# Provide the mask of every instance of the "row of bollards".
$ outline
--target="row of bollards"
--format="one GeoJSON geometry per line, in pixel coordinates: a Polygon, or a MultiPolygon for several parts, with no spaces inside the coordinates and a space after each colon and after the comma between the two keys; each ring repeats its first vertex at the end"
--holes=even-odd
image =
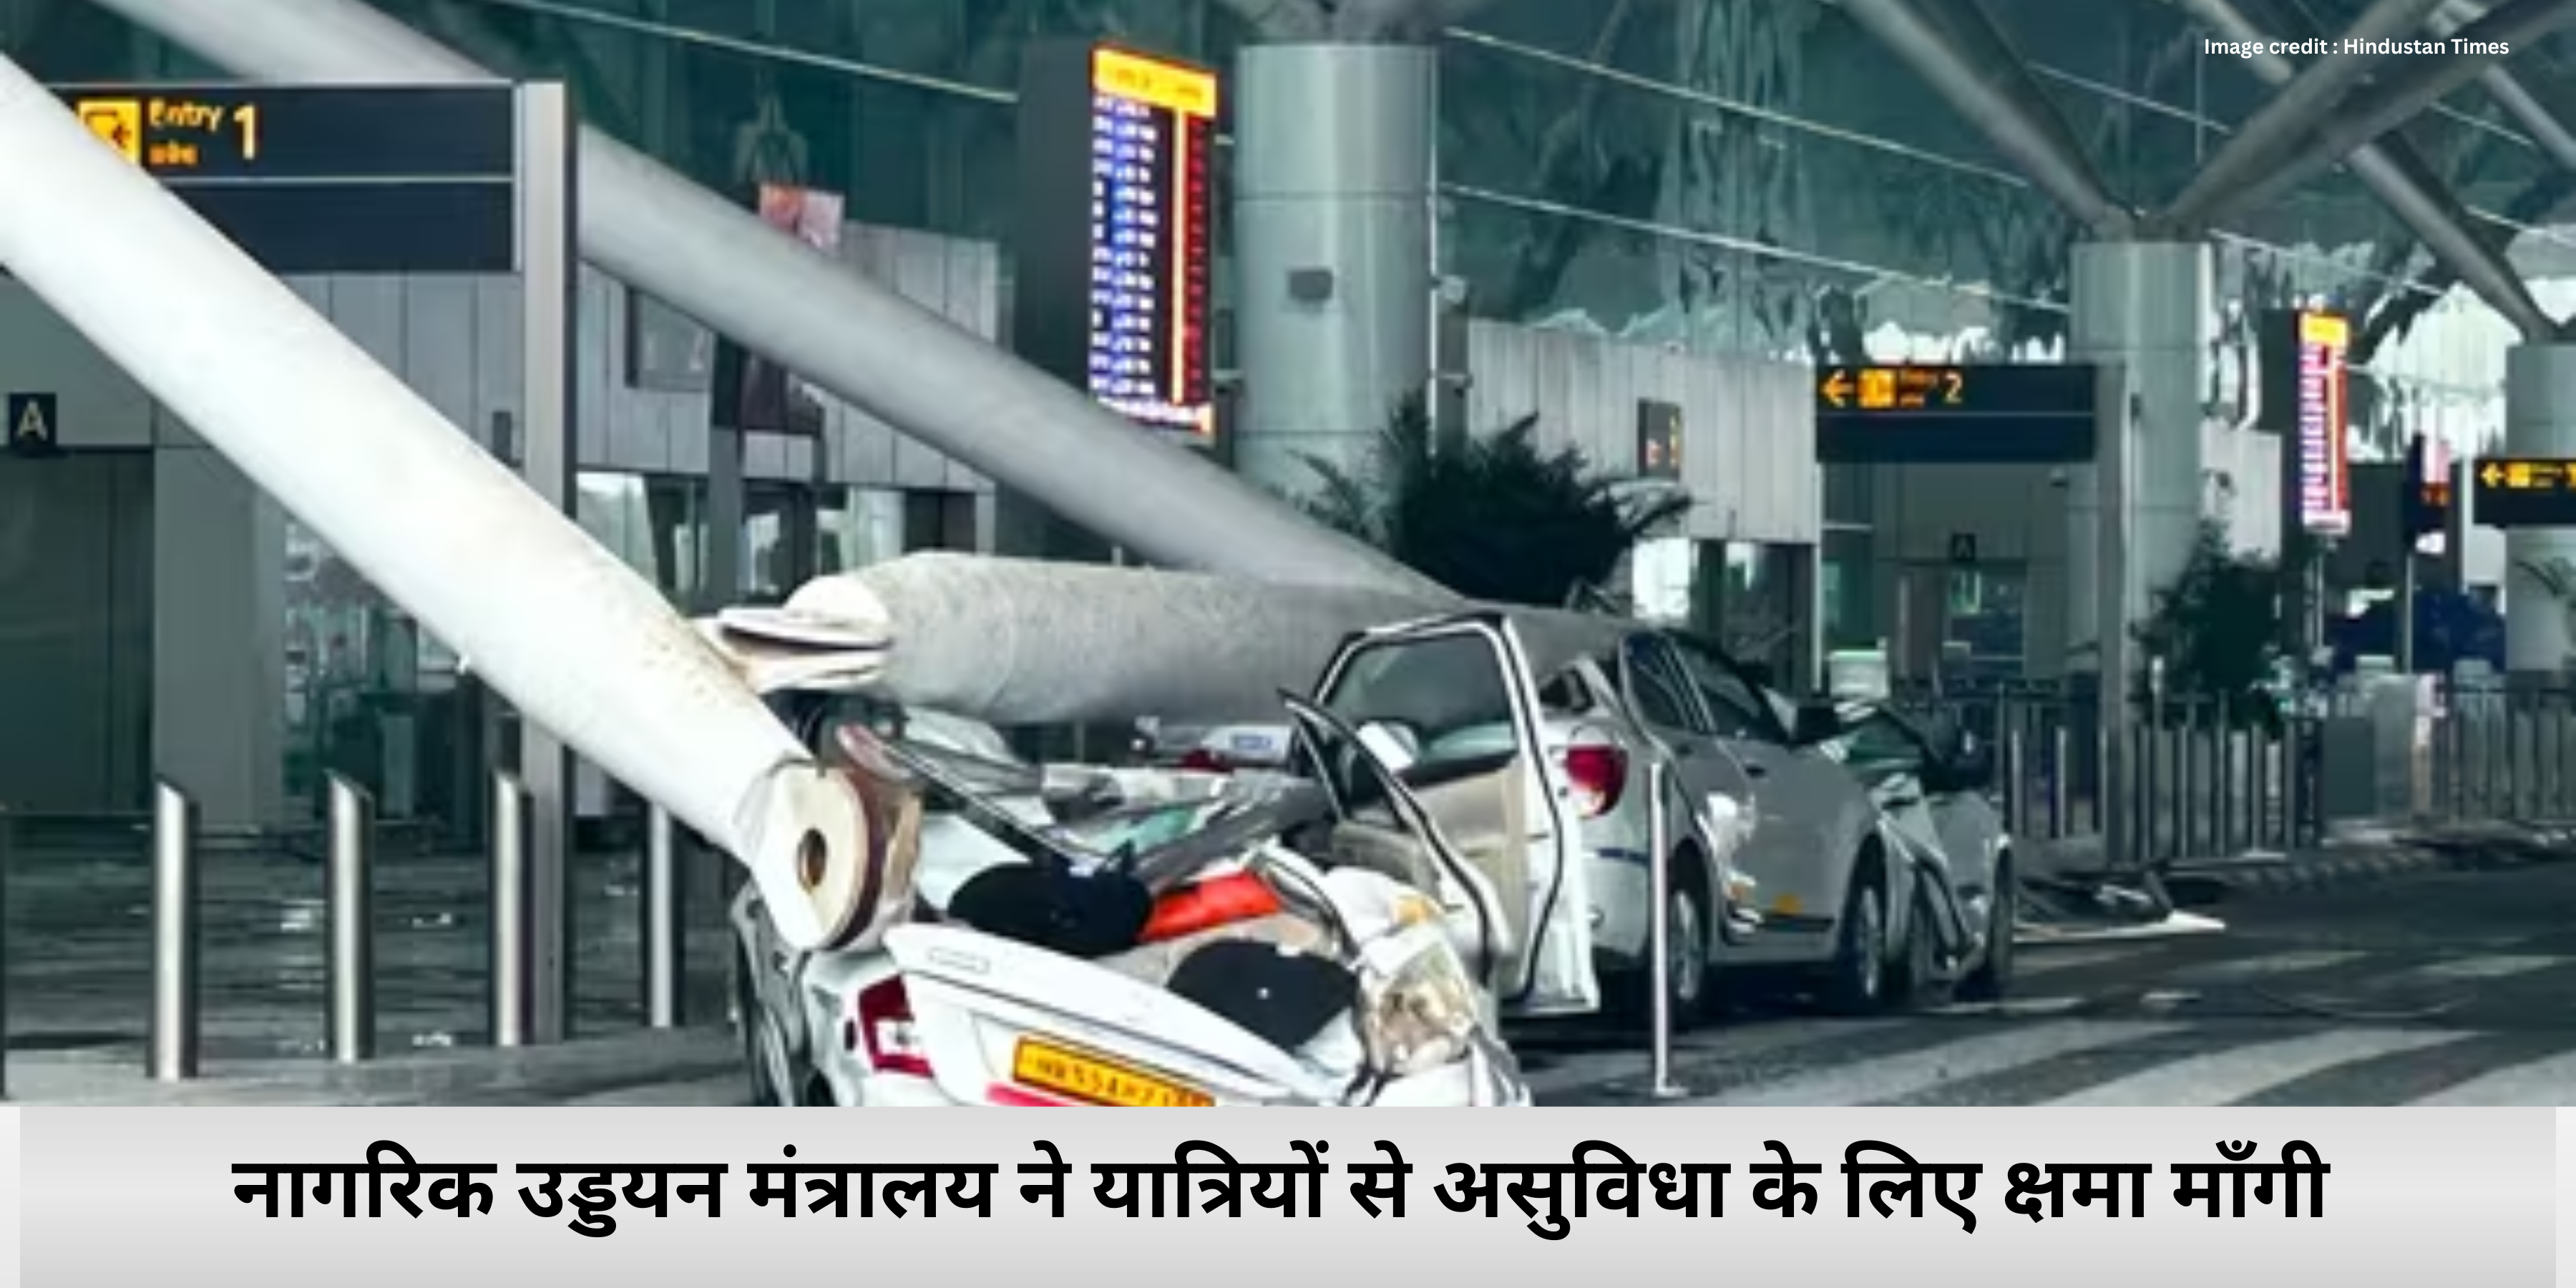
{"type": "MultiPolygon", "coordinates": [[[[152,1079],[178,1082],[198,1075],[201,1031],[198,821],[194,801],[174,784],[156,783],[151,826],[151,1006],[147,1067],[152,1079]]],[[[373,1059],[378,1049],[373,900],[377,823],[375,801],[364,788],[336,774],[329,777],[325,867],[329,1056],[347,1065],[373,1059]]],[[[503,770],[493,776],[489,881],[489,1019],[492,1044],[504,1048],[529,1045],[534,981],[528,793],[517,776],[503,770]]],[[[649,813],[640,887],[642,1001],[646,1024],[659,1030],[683,1023],[683,876],[678,831],[668,814],[656,805],[649,813]]],[[[0,873],[5,873],[10,830],[0,816],[0,873]]],[[[0,988],[0,1032],[5,1032],[5,988],[0,988]]]]}

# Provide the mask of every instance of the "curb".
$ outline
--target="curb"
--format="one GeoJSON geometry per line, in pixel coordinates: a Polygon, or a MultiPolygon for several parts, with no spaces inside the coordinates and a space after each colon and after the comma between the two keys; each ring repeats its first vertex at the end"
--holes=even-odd
{"type": "Polygon", "coordinates": [[[146,1080],[132,1061],[83,1057],[38,1060],[15,1054],[7,1066],[10,1104],[76,1106],[433,1105],[492,1096],[537,1094],[565,1098],[717,1076],[740,1069],[739,1047],[729,1028],[700,1027],[582,1039],[560,1045],[512,1049],[460,1048],[430,1054],[405,1054],[357,1065],[336,1065],[322,1058],[265,1061],[215,1068],[198,1079],[166,1084],[146,1080]]]}
{"type": "Polygon", "coordinates": [[[2216,863],[2167,869],[2163,876],[2168,885],[2188,885],[2244,894],[2306,893],[2432,872],[2517,870],[2576,857],[2576,834],[2562,828],[2533,828],[2478,834],[2420,834],[2408,840],[2341,851],[2331,850],[2271,863],[2216,863]]]}

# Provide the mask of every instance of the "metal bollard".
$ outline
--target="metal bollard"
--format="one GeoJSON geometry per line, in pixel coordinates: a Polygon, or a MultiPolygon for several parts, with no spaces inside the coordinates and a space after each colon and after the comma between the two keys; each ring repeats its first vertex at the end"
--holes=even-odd
{"type": "Polygon", "coordinates": [[[640,896],[643,997],[647,1026],[657,1029],[676,1028],[683,1022],[682,982],[684,977],[685,907],[676,826],[666,809],[655,803],[649,811],[640,896]]]}
{"type": "Polygon", "coordinates": [[[528,794],[516,774],[501,770],[493,775],[491,811],[492,837],[490,904],[490,1030],[494,1046],[517,1047],[528,1044],[532,996],[530,988],[531,946],[528,851],[530,819],[528,794]]]}
{"type": "Polygon", "coordinates": [[[2062,840],[2072,834],[2073,826],[2070,814],[2071,786],[2069,780],[2073,772],[2071,733],[2062,720],[2052,726],[2049,784],[2049,840],[2062,840]]]}
{"type": "Polygon", "coordinates": [[[2238,850],[2235,826],[2237,778],[2233,771],[2233,754],[2235,743],[2233,724],[2234,708],[2226,695],[2222,694],[2215,699],[2213,736],[2211,740],[2210,776],[2212,781],[2214,852],[2222,856],[2234,854],[2238,850]]]}
{"type": "Polygon", "coordinates": [[[1670,989],[1670,877],[1668,857],[1672,853],[1667,802],[1668,766],[1658,757],[1648,767],[1648,834],[1650,887],[1649,938],[1651,1093],[1655,1098],[1673,1098],[1685,1093],[1671,1079],[1672,1023],[1670,989]]]}
{"type": "Polygon", "coordinates": [[[179,1081],[197,1076],[200,1026],[197,951],[198,884],[194,850],[197,830],[196,805],[182,790],[166,782],[156,783],[153,814],[152,997],[148,1074],[156,1081],[179,1081]]]}
{"type": "Polygon", "coordinates": [[[5,806],[0,806],[0,1099],[7,1098],[7,1049],[6,1036],[8,1029],[9,938],[6,932],[8,880],[14,866],[12,852],[16,836],[16,823],[5,806]]]}
{"type": "Polygon", "coordinates": [[[2028,797],[2026,751],[2023,729],[2015,725],[2005,732],[2001,753],[2005,825],[2008,835],[2029,836],[2028,797]]]}
{"type": "Polygon", "coordinates": [[[377,1032],[374,984],[372,873],[376,823],[375,800],[362,788],[335,772],[328,778],[329,845],[326,880],[329,934],[329,1041],[333,1060],[346,1065],[372,1059],[377,1051],[377,1032]]]}

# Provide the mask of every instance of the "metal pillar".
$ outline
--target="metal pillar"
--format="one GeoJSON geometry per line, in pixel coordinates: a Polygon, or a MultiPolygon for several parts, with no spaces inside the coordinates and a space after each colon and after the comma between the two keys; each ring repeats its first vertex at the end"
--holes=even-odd
{"type": "Polygon", "coordinates": [[[489,1031],[495,1047],[517,1047],[529,1044],[533,1008],[528,883],[528,798],[517,776],[504,772],[494,774],[491,785],[492,842],[489,877],[489,1031]]]}
{"type": "Polygon", "coordinates": [[[1319,481],[1307,458],[1363,468],[1399,400],[1429,393],[1436,274],[1432,241],[1437,52],[1421,45],[1258,44],[1242,50],[1235,82],[1233,196],[1238,362],[1244,381],[1234,452],[1237,470],[1252,481],[1292,495],[1311,494],[1319,481]]]}
{"type": "MultiPolygon", "coordinates": [[[[2209,212],[2213,220],[2232,210],[2255,207],[2301,186],[2349,159],[2356,173],[2368,179],[2363,158],[2366,146],[2411,120],[2434,103],[2474,81],[2495,64],[2494,57],[2463,52],[2455,55],[2410,59],[2338,105],[2335,114],[2282,166],[2209,212]]],[[[2576,0],[2513,0],[2459,31],[2458,38],[2525,48],[2576,18],[2576,0]]],[[[2221,0],[2186,0],[2197,12],[2203,4],[2223,4],[2221,0]]]]}
{"type": "MultiPolygon", "coordinates": [[[[2554,328],[2504,258],[2472,233],[2433,173],[2399,154],[2401,150],[2374,145],[2375,133],[2356,140],[2322,159],[2316,137],[2259,181],[2227,191],[2212,191],[2196,210],[2170,210],[2156,221],[2160,226],[2190,229],[2213,223],[2233,210],[2257,208],[2349,157],[2353,173],[2426,245],[2427,251],[2458,274],[2459,279],[2527,335],[2546,335],[2554,328]]],[[[2269,44],[2270,35],[2254,25],[2227,0],[2181,0],[2185,7],[2229,40],[2269,44]]],[[[2294,64],[2268,52],[2250,60],[2255,72],[2270,84],[2286,84],[2298,75],[2294,64]]],[[[2463,55],[2459,58],[2416,58],[2391,75],[2392,80],[2431,67],[2475,66],[2477,61],[2463,55]]],[[[2354,109],[2356,95],[2338,104],[2335,131],[2354,109]]]]}
{"type": "Polygon", "coordinates": [[[2016,168],[2096,236],[2123,237],[2134,228],[2134,214],[2114,200],[2083,157],[2058,145],[2039,118],[2040,108],[2019,98],[1995,83],[2006,70],[1973,68],[1937,26],[1927,21],[1903,0],[1842,0],[1842,8],[1877,38],[1878,42],[1914,68],[1951,106],[1979,127],[2016,168]]]}
{"type": "MultiPolygon", "coordinates": [[[[2095,599],[2099,656],[2097,795],[2106,870],[2144,866],[2145,855],[2138,841],[2136,802],[2130,796],[2134,720],[2127,685],[2137,666],[2123,598],[2106,591],[2095,599]]],[[[2145,397],[2132,388],[2133,374],[2117,361],[2098,366],[2096,397],[2097,467],[2100,495],[2106,499],[2096,515],[2098,584],[2106,589],[2135,583],[2129,537],[2133,525],[2116,500],[2134,496],[2129,481],[2137,460],[2145,397]]]]}
{"type": "MultiPolygon", "coordinates": [[[[2345,92],[2381,60],[2379,55],[2335,48],[2293,75],[2267,104],[2234,131],[2170,207],[2168,216],[2183,226],[2194,226],[2206,217],[2207,208],[2267,165],[2274,164],[2335,105],[2345,92]]],[[[2385,40],[2401,35],[2429,17],[2444,0],[2377,0],[2345,33],[2345,42],[2385,40]]]]}
{"type": "Polygon", "coordinates": [[[685,912],[679,838],[669,813],[655,806],[648,814],[647,837],[640,883],[640,898],[643,1000],[647,1026],[658,1029],[675,1028],[684,1021],[685,912]]]}
{"type": "MultiPolygon", "coordinates": [[[[1438,594],[1440,589],[1370,548],[1324,529],[1288,505],[1192,451],[1143,435],[1084,396],[763,223],[737,204],[704,191],[601,131],[583,129],[579,151],[582,249],[592,263],[825,387],[854,406],[1042,503],[1067,520],[1155,564],[1303,584],[1359,583],[1438,594]]],[[[419,83],[490,81],[493,74],[354,0],[102,0],[106,7],[237,74],[272,80],[419,83]]],[[[657,799],[657,774],[635,775],[604,764],[614,777],[657,799]]],[[[727,831],[712,815],[682,814],[712,836],[727,831]]]]}
{"type": "MultiPolygon", "coordinates": [[[[2144,620],[2151,613],[2153,588],[2169,583],[2186,565],[2205,510],[2201,413],[2209,354],[2201,332],[2215,293],[2214,253],[2204,243],[2087,243],[2073,250],[2069,360],[2121,367],[2138,399],[2136,415],[2100,422],[2102,441],[2126,424],[2138,439],[2127,496],[2109,488],[2092,465],[2067,469],[2067,642],[2080,646],[2083,627],[2100,621],[2106,634],[2096,637],[2096,648],[2127,641],[2126,631],[2111,624],[2144,620]],[[2126,517],[2125,583],[2099,582],[2104,515],[2126,517]]],[[[2107,661],[2070,652],[2064,663],[2068,674],[2107,668],[2107,661]]]]}
{"type": "Polygon", "coordinates": [[[1665,1100],[1686,1094],[1672,1079],[1672,1041],[1674,1022],[1670,992],[1670,852],[1669,767],[1659,754],[1648,765],[1648,866],[1650,878],[1649,939],[1648,943],[1650,1003],[1650,1095],[1665,1100]]]}
{"type": "Polygon", "coordinates": [[[374,977],[372,876],[376,821],[375,803],[366,791],[335,772],[329,776],[328,837],[326,900],[328,914],[329,1044],[332,1058],[339,1063],[358,1063],[374,1057],[377,1041],[374,977]]]}
{"type": "Polygon", "coordinates": [[[153,814],[152,913],[153,944],[148,1073],[156,1081],[179,1081],[197,1076],[200,1026],[198,962],[199,887],[196,863],[197,817],[194,802],[176,786],[156,783],[153,814]]]}
{"type": "MultiPolygon", "coordinates": [[[[518,264],[521,292],[521,472],[531,488],[560,514],[575,510],[577,463],[574,365],[578,319],[578,270],[573,113],[567,88],[555,83],[524,85],[518,91],[518,264]]],[[[575,861],[576,770],[573,756],[555,732],[537,720],[520,720],[517,765],[527,797],[530,1037],[539,1043],[569,1038],[572,980],[570,871],[575,861]]]]}
{"type": "MultiPolygon", "coordinates": [[[[2576,572],[2576,529],[2518,528],[2506,530],[2506,666],[2514,676],[2546,676],[2558,684],[2576,655],[2576,606],[2561,600],[2548,581],[2576,572]]],[[[2576,457],[2576,343],[2520,344],[2507,352],[2504,452],[2509,456],[2576,457]]],[[[2474,482],[2455,497],[2474,492],[2474,482]]]]}

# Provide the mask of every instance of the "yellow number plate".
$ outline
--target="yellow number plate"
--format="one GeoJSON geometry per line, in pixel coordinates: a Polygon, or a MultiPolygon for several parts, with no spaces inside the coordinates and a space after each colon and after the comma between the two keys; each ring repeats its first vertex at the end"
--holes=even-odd
{"type": "Polygon", "coordinates": [[[1012,1077],[1020,1082],[1094,1104],[1115,1107],[1214,1107],[1215,1101],[1210,1095],[1112,1060],[1033,1038],[1022,1038],[1016,1046],[1012,1077]]]}

